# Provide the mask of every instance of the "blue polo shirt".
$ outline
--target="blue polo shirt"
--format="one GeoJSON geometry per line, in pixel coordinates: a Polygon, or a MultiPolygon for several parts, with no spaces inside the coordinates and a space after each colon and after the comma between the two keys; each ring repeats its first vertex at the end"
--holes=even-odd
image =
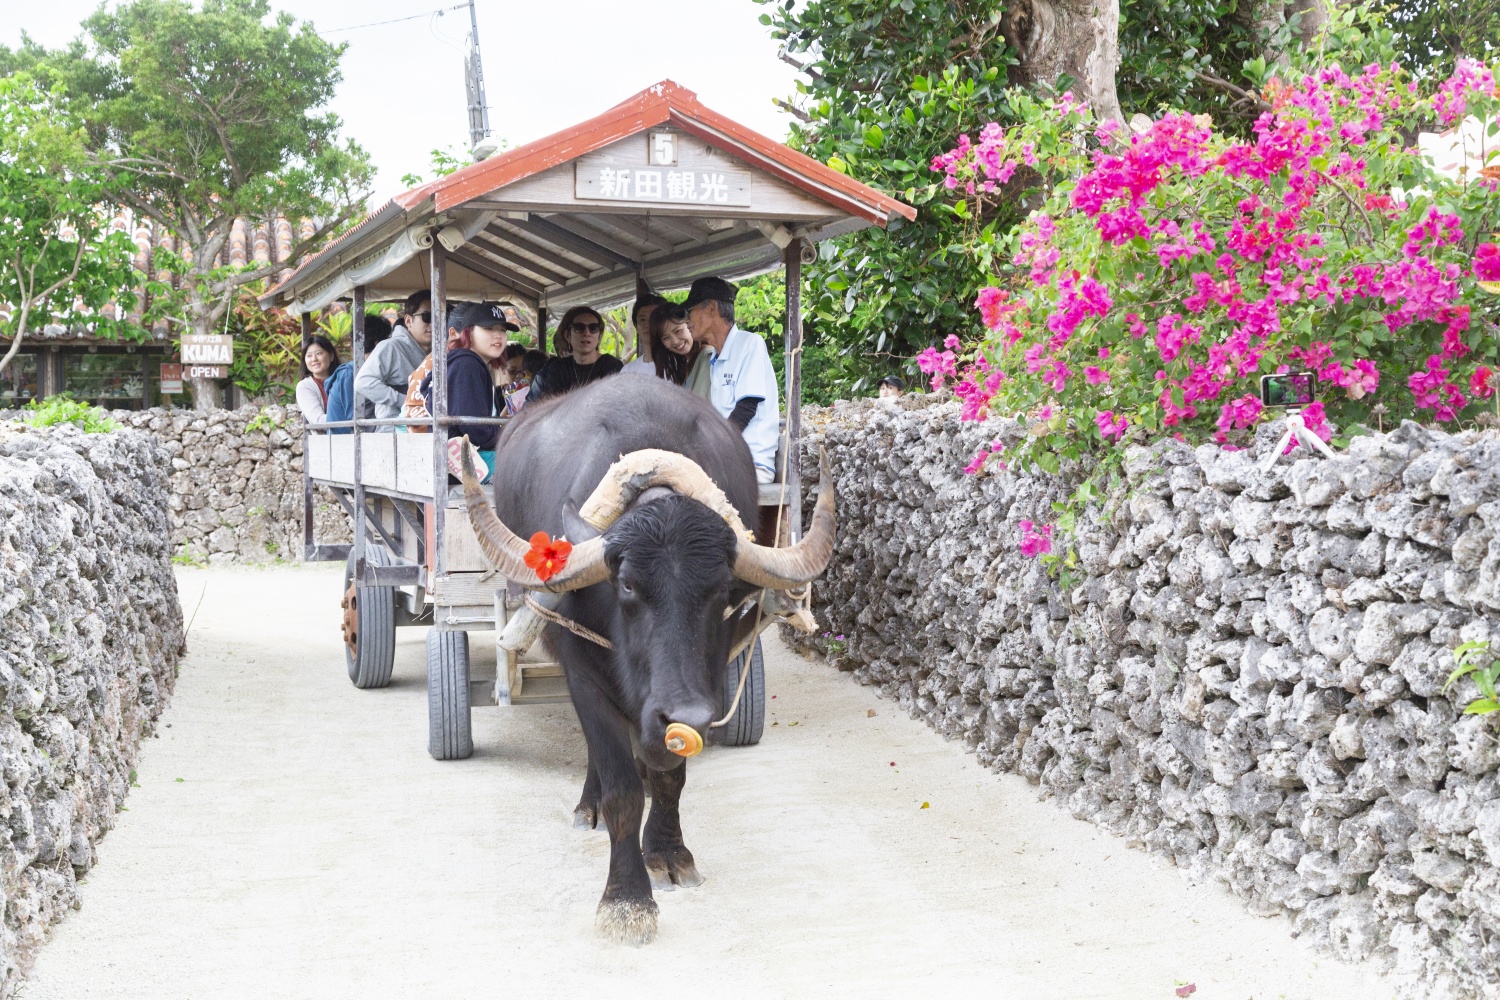
{"type": "Polygon", "coordinates": [[[733,326],[728,334],[723,346],[711,362],[710,401],[726,419],[740,399],[759,396],[763,401],[743,433],[755,463],[759,480],[764,483],[774,480],[779,429],[779,397],[777,380],[765,342],[761,337],[733,326]]]}

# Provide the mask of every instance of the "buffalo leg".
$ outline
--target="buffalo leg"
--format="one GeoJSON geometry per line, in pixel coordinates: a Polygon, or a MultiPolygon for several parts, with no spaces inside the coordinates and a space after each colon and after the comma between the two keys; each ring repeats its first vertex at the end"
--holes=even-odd
{"type": "Polygon", "coordinates": [[[580,799],[574,813],[573,826],[578,829],[597,829],[600,808],[601,786],[599,775],[594,763],[592,751],[588,755],[588,763],[586,776],[580,799]]]}
{"type": "Polygon", "coordinates": [[[642,858],[640,834],[644,807],[644,789],[635,765],[628,723],[595,684],[570,684],[588,745],[591,764],[600,781],[600,812],[609,832],[611,843],[609,876],[596,916],[596,927],[600,934],[619,943],[648,944],[656,936],[658,908],[652,896],[651,883],[642,858]]]}
{"type": "Polygon", "coordinates": [[[686,777],[686,760],[670,771],[647,771],[652,800],[652,806],[643,832],[643,859],[654,890],[671,890],[676,886],[691,888],[701,885],[703,880],[696,868],[692,854],[684,845],[680,822],[679,804],[686,777]]]}

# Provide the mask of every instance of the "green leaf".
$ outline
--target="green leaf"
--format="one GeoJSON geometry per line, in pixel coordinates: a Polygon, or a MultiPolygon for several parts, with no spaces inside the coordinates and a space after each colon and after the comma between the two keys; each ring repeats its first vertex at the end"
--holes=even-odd
{"type": "Polygon", "coordinates": [[[1500,710],[1500,700],[1493,698],[1482,698],[1470,703],[1464,710],[1464,714],[1469,715],[1494,713],[1500,710]]]}
{"type": "Polygon", "coordinates": [[[884,131],[877,125],[871,125],[865,130],[864,137],[865,145],[870,148],[877,149],[881,148],[884,144],[884,131]]]}

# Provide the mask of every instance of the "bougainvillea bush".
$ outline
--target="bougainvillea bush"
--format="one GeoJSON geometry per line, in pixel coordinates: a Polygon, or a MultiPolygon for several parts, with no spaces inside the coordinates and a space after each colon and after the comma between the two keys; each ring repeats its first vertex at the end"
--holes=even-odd
{"type": "MultiPolygon", "coordinates": [[[[935,386],[952,385],[969,420],[994,414],[1029,418],[1029,436],[1004,458],[1055,471],[1061,462],[1162,433],[1238,446],[1263,419],[1258,376],[1289,370],[1318,372],[1321,398],[1301,415],[1326,440],[1339,428],[1414,417],[1441,422],[1473,417],[1500,388],[1495,368],[1498,303],[1479,283],[1500,280],[1500,168],[1442,177],[1415,150],[1416,131],[1448,128],[1468,115],[1499,122],[1495,70],[1468,59],[1432,93],[1423,93],[1392,60],[1347,67],[1338,59],[1369,50],[1370,37],[1351,18],[1335,28],[1319,61],[1292,69],[1275,67],[1259,89],[1264,108],[1249,140],[1226,139],[1206,116],[1166,113],[1128,129],[1099,124],[1069,96],[1042,102],[1016,91],[1007,97],[1018,127],[987,126],[932,162],[963,216],[980,218],[987,200],[1027,196],[1036,207],[1023,225],[1007,233],[975,228],[965,249],[994,275],[975,303],[988,337],[976,346],[953,337],[918,358],[935,386]]],[[[1500,149],[1500,131],[1492,127],[1486,141],[1500,149]]],[[[988,448],[968,468],[977,471],[991,454],[988,448]]]]}

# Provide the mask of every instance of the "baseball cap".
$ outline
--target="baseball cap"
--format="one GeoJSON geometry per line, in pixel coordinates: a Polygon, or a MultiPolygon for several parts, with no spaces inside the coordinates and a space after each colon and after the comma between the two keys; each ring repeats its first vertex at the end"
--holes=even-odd
{"type": "Polygon", "coordinates": [[[511,302],[456,303],[450,308],[448,325],[451,330],[461,330],[474,326],[490,328],[502,327],[511,332],[517,332],[521,329],[519,311],[511,302]]]}
{"type": "Polygon", "coordinates": [[[729,282],[719,277],[711,276],[697,279],[691,285],[684,307],[690,309],[705,301],[721,301],[733,304],[736,298],[737,289],[729,282]]]}
{"type": "Polygon", "coordinates": [[[889,385],[903,392],[906,390],[906,384],[903,379],[897,376],[892,375],[881,378],[877,384],[880,386],[889,385]]]}

